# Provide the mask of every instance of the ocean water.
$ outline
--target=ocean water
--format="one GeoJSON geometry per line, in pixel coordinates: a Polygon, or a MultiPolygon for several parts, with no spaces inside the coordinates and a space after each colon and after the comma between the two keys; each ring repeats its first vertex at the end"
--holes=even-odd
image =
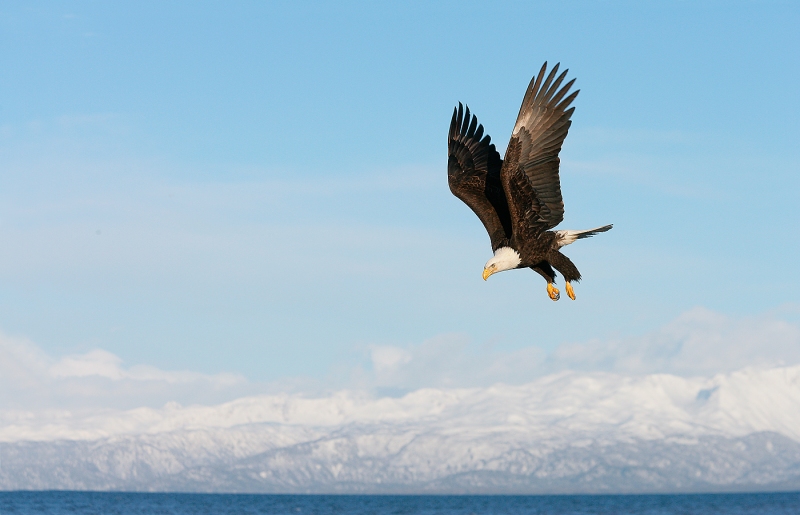
{"type": "Polygon", "coordinates": [[[266,514],[311,515],[339,514],[366,515],[400,514],[449,515],[489,514],[576,515],[593,514],[701,515],[720,514],[731,515],[750,514],[767,515],[800,514],[800,493],[655,495],[580,495],[534,496],[490,496],[284,495],[211,494],[81,492],[0,492],[0,514],[81,514],[114,515],[142,514],[186,515],[193,514],[266,514]]]}

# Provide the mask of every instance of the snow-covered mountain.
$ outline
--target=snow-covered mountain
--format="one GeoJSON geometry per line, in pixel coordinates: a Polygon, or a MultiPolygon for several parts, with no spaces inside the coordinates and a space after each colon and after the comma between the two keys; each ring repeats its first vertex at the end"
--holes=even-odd
{"type": "Polygon", "coordinates": [[[766,369],[749,369],[708,378],[686,378],[664,374],[635,377],[604,373],[559,373],[522,386],[497,385],[489,388],[416,390],[400,398],[376,398],[354,392],[340,392],[321,399],[287,395],[247,397],[216,406],[196,406],[81,414],[66,412],[3,412],[0,417],[0,489],[88,489],[295,492],[605,492],[800,488],[800,366],[766,369]]]}

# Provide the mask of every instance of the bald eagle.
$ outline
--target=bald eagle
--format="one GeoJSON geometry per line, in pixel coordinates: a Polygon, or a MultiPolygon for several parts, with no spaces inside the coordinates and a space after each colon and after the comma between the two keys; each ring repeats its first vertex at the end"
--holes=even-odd
{"type": "Polygon", "coordinates": [[[557,76],[558,64],[546,76],[547,62],[531,81],[524,98],[503,160],[473,114],[460,103],[454,110],[448,136],[448,180],[451,191],[477,214],[489,234],[494,255],[484,266],[483,280],[495,273],[516,268],[531,268],[546,279],[548,296],[556,302],[561,294],[554,284],[557,270],[564,277],[567,294],[575,301],[575,294],[571,282],[580,281],[581,274],[571,260],[561,253],[560,248],[573,242],[612,229],[612,224],[588,230],[553,230],[563,219],[564,210],[559,179],[559,154],[570,125],[574,107],[569,107],[578,94],[578,90],[568,94],[575,78],[561,87],[568,70],[557,76]]]}

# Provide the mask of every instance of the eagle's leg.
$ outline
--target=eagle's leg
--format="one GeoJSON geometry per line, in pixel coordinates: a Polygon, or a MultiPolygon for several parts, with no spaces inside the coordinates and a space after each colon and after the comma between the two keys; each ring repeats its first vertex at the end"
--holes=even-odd
{"type": "Polygon", "coordinates": [[[548,260],[552,265],[557,270],[563,275],[566,283],[565,286],[568,296],[573,300],[577,299],[570,281],[579,281],[581,277],[580,273],[575,265],[571,261],[570,259],[557,250],[552,250],[548,255],[548,260]]]}
{"type": "Polygon", "coordinates": [[[547,291],[549,296],[551,300],[556,301],[560,300],[560,291],[556,288],[552,282],[548,282],[547,285],[547,291]]]}
{"type": "Polygon", "coordinates": [[[573,300],[577,299],[576,298],[573,288],[570,282],[568,280],[565,285],[566,290],[569,297],[573,300]]]}
{"type": "Polygon", "coordinates": [[[560,300],[560,291],[554,286],[555,272],[551,266],[547,261],[542,261],[531,267],[529,267],[542,276],[547,282],[547,288],[548,296],[554,301],[560,300]]]}

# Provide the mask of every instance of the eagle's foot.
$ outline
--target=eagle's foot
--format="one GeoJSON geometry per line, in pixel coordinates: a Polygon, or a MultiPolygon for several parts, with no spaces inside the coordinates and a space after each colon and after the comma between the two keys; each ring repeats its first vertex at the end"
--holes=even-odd
{"type": "Polygon", "coordinates": [[[566,282],[565,288],[566,288],[567,293],[571,300],[576,300],[576,297],[572,286],[570,282],[566,282]]]}
{"type": "Polygon", "coordinates": [[[548,283],[547,286],[547,291],[549,296],[551,300],[556,301],[558,301],[560,297],[560,293],[558,289],[556,288],[555,287],[553,283],[548,283]]]}

